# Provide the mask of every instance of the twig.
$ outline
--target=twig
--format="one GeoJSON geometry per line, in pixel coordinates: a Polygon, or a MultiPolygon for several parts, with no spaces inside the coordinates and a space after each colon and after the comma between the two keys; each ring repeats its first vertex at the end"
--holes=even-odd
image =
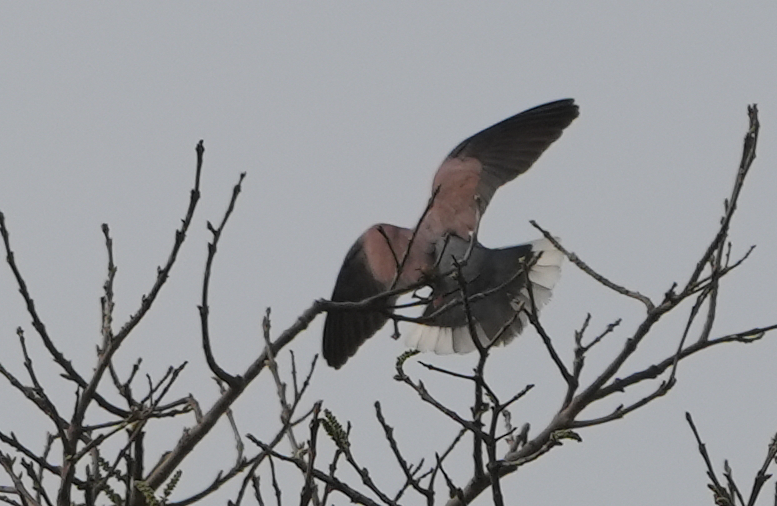
{"type": "MultiPolygon", "coordinates": [[[[534,310],[530,311],[525,311],[525,313],[534,327],[544,344],[553,361],[560,373],[562,377],[567,384],[569,389],[573,390],[577,388],[577,379],[569,371],[561,359],[553,344],[551,339],[537,317],[537,311],[534,310]]],[[[534,305],[533,294],[532,296],[532,305],[534,305]]],[[[530,289],[530,294],[534,291],[530,289]]],[[[530,286],[530,283],[526,286],[530,286]]]]}
{"type": "Polygon", "coordinates": [[[389,426],[383,415],[380,402],[376,401],[374,405],[376,412],[376,416],[384,432],[385,437],[388,442],[394,456],[405,476],[407,483],[420,494],[426,498],[427,504],[431,506],[433,504],[434,492],[432,488],[425,488],[421,487],[419,482],[414,476],[406,461],[402,456],[397,443],[393,435],[393,427],[389,426]]]}
{"type": "Polygon", "coordinates": [[[765,327],[755,328],[741,332],[724,336],[704,342],[697,342],[684,348],[679,354],[673,354],[660,362],[623,378],[616,379],[609,384],[603,387],[595,394],[594,399],[600,399],[615,393],[624,391],[627,387],[644,380],[656,378],[668,368],[674,364],[676,359],[682,360],[693,354],[710,347],[727,343],[736,342],[748,344],[760,339],[768,332],[777,329],[777,324],[765,327]]]}
{"type": "Polygon", "coordinates": [[[340,448],[346,460],[361,478],[363,484],[371,491],[382,501],[389,506],[398,506],[395,502],[384,493],[373,481],[367,468],[361,466],[357,463],[353,454],[351,451],[350,447],[340,448]]]}
{"type": "MultiPolygon", "coordinates": [[[[419,229],[424,219],[432,208],[440,189],[438,185],[433,191],[431,196],[428,201],[427,205],[419,219],[408,242],[407,248],[404,253],[401,260],[397,266],[395,275],[390,286],[390,291],[395,289],[400,277],[408,259],[419,229]]],[[[395,259],[395,261],[397,257],[383,230],[379,228],[379,230],[384,236],[395,259]]]]}
{"type": "Polygon", "coordinates": [[[733,497],[730,497],[727,490],[721,485],[717,478],[708,453],[704,444],[694,423],[690,413],[686,411],[686,419],[693,433],[698,445],[698,449],[704,461],[707,468],[707,475],[712,482],[711,487],[717,499],[718,497],[725,498],[731,506],[734,504],[733,497]]]}
{"type": "MultiPolygon", "coordinates": [[[[26,305],[28,313],[32,319],[32,324],[47,350],[54,360],[65,372],[64,377],[74,382],[81,388],[85,389],[88,385],[87,381],[76,371],[72,364],[56,346],[49,335],[44,323],[38,315],[36,307],[21,273],[16,264],[14,254],[10,244],[10,235],[6,226],[4,214],[0,211],[0,233],[2,237],[6,253],[6,259],[16,280],[19,291],[26,305]]],[[[123,417],[129,413],[110,403],[101,396],[95,392],[94,399],[103,409],[117,416],[123,417]]]]}
{"type": "Polygon", "coordinates": [[[254,494],[256,501],[257,499],[258,506],[265,506],[264,502],[261,495],[260,486],[260,481],[259,476],[255,475],[249,475],[251,479],[252,486],[254,490],[254,494]]]}
{"type": "Polygon", "coordinates": [[[622,418],[629,413],[638,409],[658,398],[664,395],[676,384],[674,378],[661,383],[653,392],[628,406],[619,405],[613,412],[608,415],[594,419],[586,420],[576,420],[570,424],[570,428],[576,429],[605,423],[622,418]]]}
{"type": "Polygon", "coordinates": [[[739,501],[741,505],[744,505],[745,503],[744,499],[738,487],[735,482],[733,475],[733,471],[730,467],[727,460],[724,460],[724,476],[726,480],[728,488],[729,496],[736,497],[739,501]]]}
{"type": "MultiPolygon", "coordinates": [[[[329,487],[341,493],[347,497],[353,502],[367,506],[379,506],[379,504],[370,498],[352,488],[345,483],[317,469],[311,471],[314,478],[324,483],[329,487]]],[[[307,472],[308,466],[301,458],[286,456],[275,451],[249,434],[248,438],[267,453],[274,458],[294,464],[303,472],[307,472]]]]}
{"type": "MultiPolygon", "coordinates": [[[[158,488],[168,478],[181,462],[213,427],[224,412],[241,394],[244,390],[259,374],[267,366],[268,350],[265,350],[247,369],[242,376],[243,380],[238,388],[231,388],[221,396],[203,416],[201,421],[184,435],[175,447],[144,481],[153,489],[158,488]]],[[[276,355],[282,349],[310,324],[317,315],[324,311],[324,305],[321,301],[317,301],[304,312],[295,323],[285,330],[272,344],[269,351],[276,355]]]]}
{"type": "Polygon", "coordinates": [[[437,463],[436,467],[442,474],[448,488],[449,496],[457,498],[463,502],[465,501],[464,495],[462,489],[456,486],[452,480],[445,471],[444,469],[442,460],[439,457],[439,455],[435,455],[437,463]]]}
{"type": "Polygon", "coordinates": [[[2,452],[0,452],[0,464],[6,472],[7,475],[11,478],[15,491],[21,498],[25,506],[41,506],[27,490],[22,481],[20,475],[16,475],[12,468],[14,460],[2,452]]]}
{"type": "Polygon", "coordinates": [[[276,477],[275,465],[272,457],[268,457],[269,462],[271,471],[271,479],[276,498],[276,503],[278,506],[282,506],[281,494],[282,496],[281,490],[276,477]]]}
{"type": "Polygon", "coordinates": [[[638,292],[630,290],[611,281],[591,268],[575,254],[567,250],[547,231],[539,225],[534,220],[530,220],[530,224],[542,233],[544,237],[548,240],[574,264],[580,269],[598,282],[616,292],[625,296],[638,300],[644,304],[648,312],[651,312],[655,306],[651,299],[644,295],[638,292]]]}
{"type": "Polygon", "coordinates": [[[47,506],[53,506],[43,485],[36,472],[32,463],[28,461],[22,460],[21,463],[27,473],[28,476],[32,482],[35,493],[36,494],[35,501],[39,504],[43,498],[43,500],[47,506]]]}
{"type": "Polygon", "coordinates": [[[102,350],[106,349],[113,338],[113,328],[112,330],[114,304],[113,299],[114,295],[113,288],[114,281],[117,268],[114,262],[113,249],[113,244],[108,224],[103,223],[101,228],[105,239],[107,253],[108,257],[107,278],[103,286],[104,294],[101,298],[102,316],[102,324],[101,331],[103,338],[102,350]]]}
{"type": "MultiPolygon", "coordinates": [[[[237,453],[235,463],[235,467],[239,467],[244,461],[243,455],[244,449],[244,444],[237,426],[232,409],[228,408],[225,413],[231,428],[235,441],[237,453]]],[[[222,396],[226,390],[222,382],[216,378],[215,378],[222,396]]]]}
{"type": "Polygon", "coordinates": [[[484,411],[483,393],[484,377],[484,372],[489,350],[495,344],[496,338],[485,345],[481,342],[471,311],[470,301],[467,292],[467,282],[463,273],[463,265],[454,257],[453,261],[456,271],[456,276],[470,337],[478,352],[478,362],[476,366],[474,376],[475,380],[474,401],[472,408],[473,424],[478,430],[473,431],[473,462],[475,478],[482,477],[484,473],[483,454],[482,456],[483,436],[481,417],[484,411]]]}
{"type": "Polygon", "coordinates": [[[749,500],[748,501],[747,506],[754,506],[758,496],[764,484],[770,479],[771,475],[767,475],[766,472],[770,465],[775,462],[775,458],[777,455],[777,435],[774,435],[769,445],[766,457],[761,467],[755,477],[749,500]]]}
{"type": "Polygon", "coordinates": [[[287,385],[281,380],[276,359],[272,350],[270,334],[271,323],[270,322],[270,308],[267,308],[262,324],[262,332],[265,343],[265,347],[267,358],[267,366],[271,373],[276,387],[276,395],[279,401],[281,408],[281,422],[286,429],[288,439],[294,454],[299,453],[301,448],[290,425],[291,413],[291,407],[288,402],[286,393],[287,385]]]}
{"type": "Polygon", "coordinates": [[[307,506],[311,500],[316,504],[320,504],[316,492],[316,486],[313,477],[313,470],[315,467],[315,461],[317,454],[317,437],[320,424],[319,415],[322,401],[319,401],[314,404],[313,415],[310,425],[310,438],[308,448],[308,452],[307,469],[304,474],[305,479],[303,488],[301,494],[300,506],[307,506]]]}
{"type": "Polygon", "coordinates": [[[49,417],[53,423],[59,436],[63,438],[69,425],[67,421],[60,416],[55,406],[48,397],[39,382],[35,374],[31,360],[27,351],[23,330],[19,327],[16,332],[19,338],[24,360],[24,364],[33,383],[33,387],[26,386],[0,364],[0,375],[4,376],[11,386],[15,388],[19,391],[29,400],[33,402],[40,411],[49,417]]]}
{"type": "MultiPolygon", "coordinates": [[[[64,439],[62,443],[65,457],[63,467],[63,477],[60,487],[57,502],[61,504],[70,504],[71,484],[75,475],[75,463],[68,458],[77,453],[76,442],[81,434],[81,429],[86,412],[92,401],[98,399],[97,388],[114,354],[131,332],[149,311],[169,276],[185,238],[200,196],[199,187],[204,150],[202,140],[196,147],[197,159],[197,165],[195,177],[195,185],[190,194],[190,200],[188,208],[180,229],[176,231],[174,243],[167,262],[164,267],[158,268],[156,280],[148,294],[142,298],[140,307],[115,336],[101,349],[96,367],[90,381],[84,386],[71,419],[72,436],[64,439]]],[[[39,331],[42,335],[46,331],[40,324],[43,332],[39,331]]]]}
{"type": "MultiPolygon", "coordinates": [[[[0,431],[0,441],[10,446],[17,452],[32,460],[42,469],[44,469],[56,476],[60,476],[61,472],[61,468],[47,461],[45,456],[40,456],[22,444],[12,432],[9,436],[0,431]]],[[[84,485],[84,481],[78,480],[74,483],[80,487],[84,485]]],[[[47,448],[50,448],[50,444],[47,442],[47,448]]]]}
{"type": "MultiPolygon", "coordinates": [[[[173,503],[169,503],[168,506],[186,506],[197,503],[218,489],[246,469],[250,467],[246,480],[254,473],[256,469],[268,456],[266,452],[263,451],[250,459],[245,459],[226,472],[220,472],[211,484],[199,492],[180,501],[173,503]]],[[[273,438],[267,446],[274,449],[285,437],[285,427],[282,427],[273,437],[273,438]]],[[[248,483],[244,482],[243,489],[248,483]]]]}
{"type": "Polygon", "coordinates": [[[209,313],[208,296],[212,265],[217,251],[218,243],[220,239],[224,228],[234,208],[237,198],[241,191],[242,183],[246,175],[245,171],[240,174],[238,183],[233,187],[232,196],[226,211],[218,228],[214,228],[212,224],[208,220],[207,227],[212,234],[212,240],[208,245],[208,254],[203,278],[202,297],[202,301],[198,308],[200,314],[201,324],[202,343],[206,360],[211,371],[222,381],[234,388],[240,382],[239,378],[229,374],[218,365],[212,351],[209,334],[209,323],[208,319],[209,313]]]}
{"type": "Polygon", "coordinates": [[[721,226],[717,234],[699,261],[686,286],[691,286],[696,283],[704,268],[708,264],[727,236],[731,221],[735,212],[738,199],[746,177],[756,157],[756,150],[760,125],[757,104],[748,105],[749,127],[744,138],[742,155],[733,190],[730,198],[726,200],[726,210],[721,222],[721,226]]]}
{"type": "Polygon", "coordinates": [[[431,405],[464,428],[474,433],[479,432],[485,436],[487,436],[476,424],[464,419],[454,411],[448,408],[438,401],[429,393],[424,385],[422,381],[414,382],[400,369],[395,377],[396,380],[401,381],[411,387],[423,400],[431,405]]]}

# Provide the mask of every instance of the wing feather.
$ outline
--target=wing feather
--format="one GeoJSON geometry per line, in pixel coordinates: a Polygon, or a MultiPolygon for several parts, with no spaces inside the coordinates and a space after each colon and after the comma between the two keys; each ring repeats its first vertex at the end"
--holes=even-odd
{"type": "Polygon", "coordinates": [[[465,140],[455,147],[442,164],[435,175],[434,186],[443,188],[439,195],[453,195],[459,202],[447,202],[432,211],[433,218],[441,223],[441,229],[460,231],[463,225],[469,228],[477,221],[474,214],[483,212],[498,188],[526,171],[554,141],[560,137],[563,131],[579,114],[578,107],[571,98],[538,106],[515,115],[481,131],[465,140]],[[479,208],[472,203],[476,196],[480,200],[479,208]],[[455,188],[455,191],[446,191],[446,187],[455,188]],[[455,209],[455,213],[448,210],[455,209]]]}
{"type": "MultiPolygon", "coordinates": [[[[362,235],[351,248],[346,256],[338,276],[331,300],[335,302],[359,302],[390,290],[396,269],[395,257],[401,259],[406,249],[411,231],[388,225],[375,225],[362,235]]],[[[323,342],[323,355],[329,365],[339,369],[357,350],[365,341],[383,327],[388,319],[387,309],[370,310],[366,309],[357,310],[334,310],[328,312],[324,327],[323,342]]],[[[387,308],[395,303],[396,296],[384,301],[387,308]]]]}

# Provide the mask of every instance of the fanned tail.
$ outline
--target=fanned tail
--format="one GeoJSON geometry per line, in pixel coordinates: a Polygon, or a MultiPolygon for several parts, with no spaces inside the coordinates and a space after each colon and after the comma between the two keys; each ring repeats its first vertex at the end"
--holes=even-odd
{"type": "MultiPolygon", "coordinates": [[[[525,244],[509,248],[491,250],[485,249],[478,269],[480,274],[468,284],[469,296],[494,290],[494,292],[470,303],[474,330],[483,346],[496,337],[498,345],[505,345],[512,341],[529,323],[527,312],[534,308],[538,311],[550,300],[553,289],[559,279],[564,256],[549,240],[542,238],[525,244]],[[530,265],[528,276],[517,274],[524,265],[530,265]],[[530,287],[525,283],[528,277],[530,287]]],[[[458,291],[453,289],[435,305],[430,303],[423,316],[431,317],[430,324],[420,324],[406,335],[406,345],[410,348],[425,352],[431,351],[437,354],[468,353],[476,349],[458,291]],[[452,301],[460,302],[439,314],[434,313],[452,301]]]]}

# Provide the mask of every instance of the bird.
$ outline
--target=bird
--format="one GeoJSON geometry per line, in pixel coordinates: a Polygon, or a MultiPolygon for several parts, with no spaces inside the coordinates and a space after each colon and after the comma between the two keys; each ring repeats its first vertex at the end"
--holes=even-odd
{"type": "Polygon", "coordinates": [[[549,300],[551,291],[559,277],[563,254],[546,238],[507,248],[489,249],[476,240],[481,217],[498,188],[526,171],[580,114],[574,99],[564,99],[537,106],[514,115],[471,136],[455,147],[442,162],[433,178],[432,195],[414,230],[384,223],[371,226],[356,241],[347,253],[337,277],[331,302],[359,302],[371,299],[368,307],[328,309],[324,326],[322,351],[328,366],[340,369],[365,341],[379,331],[394,314],[393,308],[401,292],[426,285],[432,290],[423,300],[425,307],[414,332],[407,334],[406,344],[409,348],[441,354],[470,352],[479,349],[472,336],[479,341],[481,350],[490,344],[506,344],[521,332],[528,320],[526,311],[537,310],[549,300]],[[463,286],[469,303],[463,303],[463,286]]]}

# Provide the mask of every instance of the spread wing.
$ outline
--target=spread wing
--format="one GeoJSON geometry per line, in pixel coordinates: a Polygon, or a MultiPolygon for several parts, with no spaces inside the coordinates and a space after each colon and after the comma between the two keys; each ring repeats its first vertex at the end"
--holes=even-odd
{"type": "MultiPolygon", "coordinates": [[[[402,260],[413,231],[406,229],[384,224],[371,227],[353,245],[346,256],[338,276],[331,300],[335,302],[359,302],[382,293],[390,289],[395,277],[397,262],[402,260]]],[[[395,297],[385,300],[386,309],[369,310],[365,309],[351,310],[335,310],[328,312],[325,323],[323,338],[323,355],[329,365],[339,369],[357,350],[361,344],[383,327],[388,319],[386,311],[396,301],[395,297]]]]}
{"type": "Polygon", "coordinates": [[[480,132],[461,142],[448,156],[441,165],[434,178],[434,188],[439,188],[435,204],[429,214],[430,221],[437,224],[435,233],[455,232],[463,237],[475,227],[479,218],[498,188],[526,171],[554,141],[560,137],[563,131],[579,114],[578,107],[571,98],[538,106],[515,115],[480,132]]]}

